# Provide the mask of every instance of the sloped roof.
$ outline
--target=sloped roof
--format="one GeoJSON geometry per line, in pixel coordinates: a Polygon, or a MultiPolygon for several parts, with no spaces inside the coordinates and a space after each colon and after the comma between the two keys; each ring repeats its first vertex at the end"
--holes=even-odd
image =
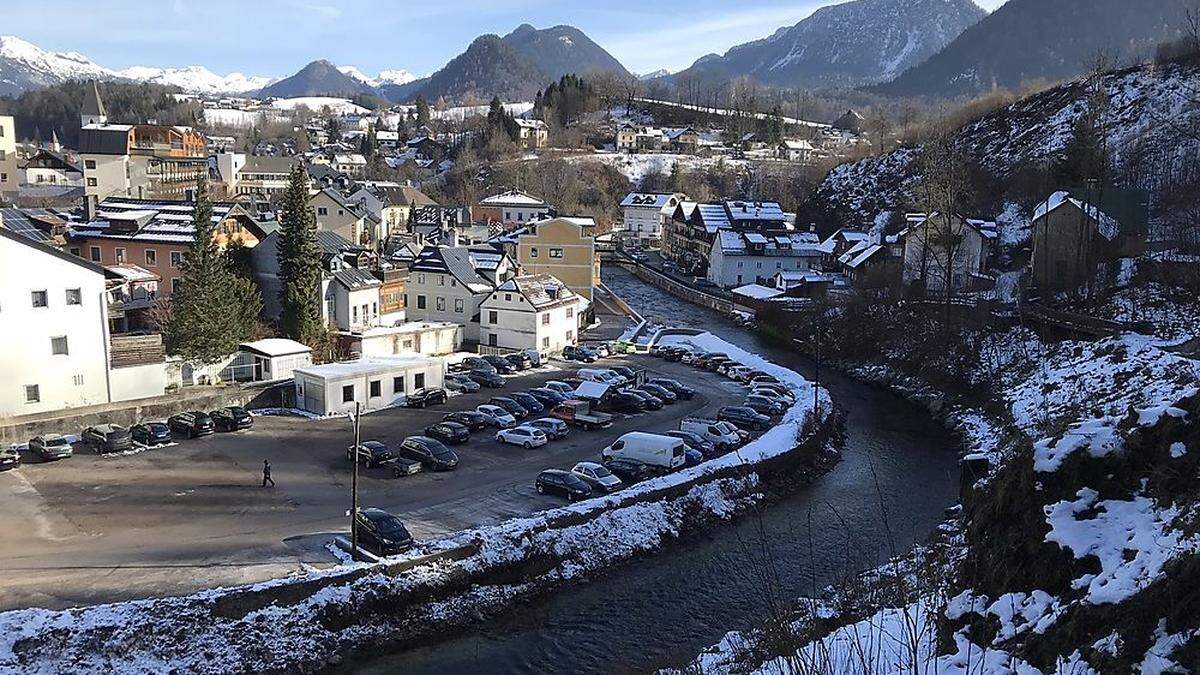
{"type": "Polygon", "coordinates": [[[239,350],[250,351],[269,357],[284,356],[312,352],[311,348],[299,342],[284,338],[268,338],[239,344],[239,350]]]}
{"type": "Polygon", "coordinates": [[[769,299],[781,295],[783,292],[777,289],[757,284],[749,284],[730,290],[733,294],[760,300],[769,299]]]}
{"type": "Polygon", "coordinates": [[[463,247],[434,246],[430,245],[423,248],[409,269],[413,272],[447,273],[452,275],[462,284],[474,293],[484,293],[493,291],[493,285],[477,272],[472,262],[468,249],[463,247]]]}
{"type": "Polygon", "coordinates": [[[1081,211],[1085,212],[1092,220],[1096,222],[1099,233],[1106,239],[1111,241],[1121,232],[1120,224],[1117,220],[1095,206],[1072,197],[1065,191],[1059,191],[1052,194],[1046,201],[1039,203],[1033,214],[1032,221],[1037,221],[1059,208],[1065,204],[1070,204],[1081,211]]]}
{"type": "Polygon", "coordinates": [[[346,267],[333,272],[333,279],[351,291],[361,290],[382,285],[381,281],[367,272],[353,267],[346,267]]]}
{"type": "Polygon", "coordinates": [[[90,80],[90,87],[85,88],[85,95],[81,110],[81,114],[85,116],[106,117],[107,115],[102,99],[98,90],[98,84],[96,80],[90,80]]]}
{"type": "Polygon", "coordinates": [[[480,201],[480,205],[487,206],[503,205],[522,206],[538,206],[549,207],[544,201],[534,196],[519,190],[512,190],[488,197],[480,201]]]}
{"type": "Polygon", "coordinates": [[[647,193],[631,192],[620,202],[620,207],[638,207],[655,208],[660,209],[666,206],[675,195],[671,193],[647,193]]]}
{"type": "MultiPolygon", "coordinates": [[[[195,229],[193,223],[194,202],[188,201],[149,200],[110,197],[99,203],[97,219],[89,222],[71,224],[69,236],[86,238],[142,239],[167,243],[190,243],[194,238],[195,229]]],[[[257,221],[241,206],[232,202],[213,202],[211,222],[215,226],[228,217],[235,214],[241,215],[258,230],[257,234],[260,238],[264,235],[257,221]]]]}
{"type": "Polygon", "coordinates": [[[551,275],[545,274],[534,274],[515,277],[501,284],[496,290],[503,291],[518,292],[526,298],[535,309],[540,309],[576,300],[579,296],[572,291],[561,281],[551,275]]]}

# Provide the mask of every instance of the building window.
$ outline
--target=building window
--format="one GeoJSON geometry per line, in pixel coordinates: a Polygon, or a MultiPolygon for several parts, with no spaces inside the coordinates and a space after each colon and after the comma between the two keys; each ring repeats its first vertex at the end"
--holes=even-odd
{"type": "Polygon", "coordinates": [[[81,374],[77,374],[73,376],[73,384],[78,387],[83,386],[84,382],[84,376],[81,374]]]}
{"type": "Polygon", "coordinates": [[[498,311],[489,311],[489,323],[494,324],[498,323],[498,311]]]}
{"type": "Polygon", "coordinates": [[[48,296],[47,291],[43,290],[31,291],[31,299],[32,307],[37,308],[44,308],[48,306],[48,296]]]}
{"type": "Polygon", "coordinates": [[[573,318],[574,316],[574,308],[569,306],[566,310],[566,317],[569,318],[573,318]]]}
{"type": "Polygon", "coordinates": [[[372,398],[377,398],[381,396],[381,380],[373,380],[369,382],[369,396],[372,398]]]}
{"type": "Polygon", "coordinates": [[[157,266],[157,259],[156,250],[150,249],[145,250],[145,261],[147,266],[157,266]]]}
{"type": "Polygon", "coordinates": [[[353,385],[344,385],[342,388],[342,403],[354,402],[354,389],[353,385]]]}
{"type": "Polygon", "coordinates": [[[328,211],[326,207],[317,207],[317,215],[322,216],[328,215],[328,211]]]}
{"type": "Polygon", "coordinates": [[[566,333],[566,338],[567,342],[572,342],[574,338],[574,334],[573,330],[568,330],[566,333]]]}
{"type": "Polygon", "coordinates": [[[25,397],[26,403],[36,403],[40,402],[40,392],[39,385],[25,385],[25,397]]]}
{"type": "Polygon", "coordinates": [[[66,336],[51,337],[52,355],[69,355],[68,345],[68,341],[66,336]]]}
{"type": "Polygon", "coordinates": [[[438,278],[438,285],[440,286],[444,286],[445,284],[445,276],[443,275],[439,275],[438,278]]]}
{"type": "Polygon", "coordinates": [[[488,342],[489,346],[498,346],[497,335],[493,333],[488,335],[488,342]]]}
{"type": "Polygon", "coordinates": [[[551,248],[549,254],[550,258],[559,258],[559,259],[563,258],[563,248],[551,248]]]}
{"type": "Polygon", "coordinates": [[[74,289],[66,289],[65,296],[67,305],[82,305],[82,298],[81,289],[76,288],[74,289]]]}
{"type": "Polygon", "coordinates": [[[122,264],[125,262],[126,248],[115,248],[115,258],[116,264],[122,264]]]}
{"type": "Polygon", "coordinates": [[[96,246],[90,246],[90,257],[93,262],[101,262],[101,251],[100,247],[96,246]]]}
{"type": "Polygon", "coordinates": [[[182,278],[171,278],[171,289],[172,293],[179,291],[182,288],[183,280],[182,278]]]}
{"type": "Polygon", "coordinates": [[[440,296],[436,298],[436,311],[445,311],[445,299],[440,296]]]}
{"type": "Polygon", "coordinates": [[[89,160],[85,160],[85,168],[91,170],[96,169],[97,165],[95,160],[87,159],[89,160]]]}
{"type": "Polygon", "coordinates": [[[404,376],[395,376],[393,379],[393,392],[398,394],[404,392],[404,376]]]}
{"type": "Polygon", "coordinates": [[[464,309],[464,303],[462,298],[456,298],[454,302],[454,311],[457,313],[463,313],[464,309]]]}
{"type": "Polygon", "coordinates": [[[418,274],[418,283],[421,284],[425,284],[426,280],[425,281],[425,276],[422,272],[422,274],[418,274]]]}
{"type": "Polygon", "coordinates": [[[543,337],[542,340],[542,348],[549,348],[550,344],[550,338],[548,337],[543,337]]]}
{"type": "Polygon", "coordinates": [[[533,258],[537,258],[539,254],[538,249],[537,247],[531,247],[530,250],[530,257],[533,258]]]}
{"type": "Polygon", "coordinates": [[[505,302],[511,302],[512,300],[512,296],[510,293],[506,293],[505,296],[505,302]]]}
{"type": "Polygon", "coordinates": [[[98,185],[97,179],[93,177],[87,177],[87,187],[97,187],[98,185]]]}
{"type": "Polygon", "coordinates": [[[426,309],[426,297],[423,295],[417,295],[417,309],[426,309]]]}
{"type": "Polygon", "coordinates": [[[182,252],[178,251],[170,251],[170,266],[173,268],[177,268],[181,267],[183,258],[182,252]]]}
{"type": "Polygon", "coordinates": [[[425,373],[415,373],[414,376],[414,389],[422,389],[425,385],[425,373]]]}
{"type": "Polygon", "coordinates": [[[352,306],[352,323],[358,323],[358,306],[352,306]]]}
{"type": "Polygon", "coordinates": [[[81,257],[81,251],[79,247],[70,247],[69,252],[70,254],[77,257],[81,257]]]}
{"type": "Polygon", "coordinates": [[[549,325],[550,321],[550,313],[546,312],[541,316],[542,322],[541,320],[542,325],[549,325]]]}

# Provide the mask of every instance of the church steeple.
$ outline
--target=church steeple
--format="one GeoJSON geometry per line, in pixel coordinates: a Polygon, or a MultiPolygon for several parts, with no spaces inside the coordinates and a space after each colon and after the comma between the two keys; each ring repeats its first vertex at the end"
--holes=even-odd
{"type": "Polygon", "coordinates": [[[81,126],[86,126],[90,124],[103,124],[107,123],[107,117],[104,105],[100,96],[97,80],[91,80],[88,87],[85,91],[85,95],[81,112],[81,126]]]}

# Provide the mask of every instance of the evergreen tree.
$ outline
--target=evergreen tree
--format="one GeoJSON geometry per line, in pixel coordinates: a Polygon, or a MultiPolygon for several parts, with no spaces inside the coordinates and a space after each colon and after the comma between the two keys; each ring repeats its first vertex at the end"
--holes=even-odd
{"type": "Polygon", "coordinates": [[[325,328],[321,319],[320,294],[320,252],[316,237],[315,217],[308,205],[309,180],[303,166],[297,165],[292,171],[289,186],[283,197],[277,258],[279,263],[281,284],[280,295],[281,312],[280,331],[282,335],[306,344],[312,344],[322,338],[325,328]]]}
{"type": "Polygon", "coordinates": [[[423,95],[419,95],[416,100],[416,124],[419,126],[427,126],[430,121],[430,110],[428,102],[423,95]]]}

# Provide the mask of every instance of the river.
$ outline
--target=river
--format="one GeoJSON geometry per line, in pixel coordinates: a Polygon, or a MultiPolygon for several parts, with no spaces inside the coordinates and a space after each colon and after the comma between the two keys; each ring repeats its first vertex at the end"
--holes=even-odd
{"type": "MultiPolygon", "coordinates": [[[[823,383],[847,414],[847,446],[843,461],[812,485],[760,512],[665,549],[659,554],[613,570],[610,574],[514,609],[463,634],[430,646],[358,661],[340,670],[347,673],[470,673],[474,675],[509,673],[635,673],[684,662],[731,630],[752,628],[762,622],[771,599],[793,599],[876,563],[926,537],[958,497],[958,472],[955,439],[922,409],[895,396],[836,373],[822,372],[823,383]]],[[[702,328],[812,378],[811,363],[793,353],[768,348],[753,335],[730,324],[714,312],[677,300],[614,267],[603,272],[606,284],[646,316],[683,327],[702,328]]]]}

